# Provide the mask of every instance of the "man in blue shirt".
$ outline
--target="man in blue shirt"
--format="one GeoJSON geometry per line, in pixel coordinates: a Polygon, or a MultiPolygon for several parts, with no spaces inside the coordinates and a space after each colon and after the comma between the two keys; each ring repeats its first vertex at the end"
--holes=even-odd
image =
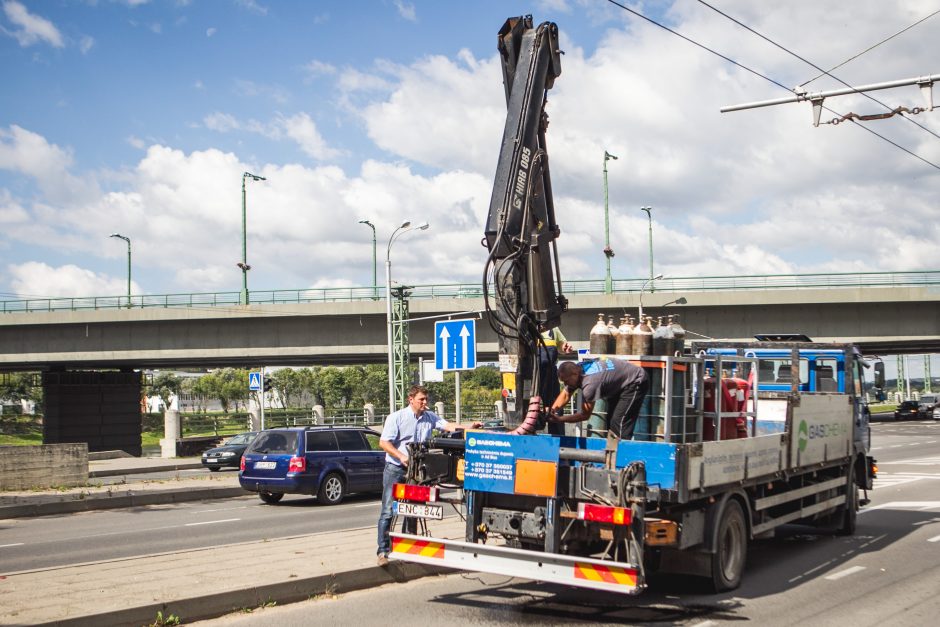
{"type": "MultiPolygon", "coordinates": [[[[428,393],[426,387],[415,385],[410,388],[408,395],[408,406],[389,415],[386,419],[380,440],[380,446],[386,453],[386,462],[383,477],[383,490],[382,507],[378,523],[378,562],[381,567],[387,564],[390,547],[389,533],[393,516],[392,512],[393,490],[394,485],[405,481],[409,461],[407,445],[412,442],[421,443],[429,440],[434,429],[450,433],[464,426],[449,422],[427,409],[428,393]]],[[[415,534],[417,525],[415,519],[406,519],[403,524],[403,532],[415,534]]],[[[474,429],[480,427],[481,423],[476,422],[471,425],[474,429]]]]}

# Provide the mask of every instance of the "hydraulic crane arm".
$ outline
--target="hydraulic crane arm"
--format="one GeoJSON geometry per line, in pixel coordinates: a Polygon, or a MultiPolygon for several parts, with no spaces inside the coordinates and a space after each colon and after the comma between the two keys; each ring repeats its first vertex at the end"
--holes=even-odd
{"type": "Polygon", "coordinates": [[[545,135],[548,119],[545,109],[548,91],[561,71],[557,26],[547,21],[534,29],[531,15],[508,19],[498,34],[498,48],[501,56],[507,104],[507,116],[485,231],[485,240],[489,253],[483,281],[489,321],[499,338],[500,361],[507,412],[507,426],[514,427],[522,421],[523,400],[538,394],[538,364],[536,358],[541,329],[557,326],[568,303],[562,294],[555,241],[560,231],[555,219],[545,135]]]}

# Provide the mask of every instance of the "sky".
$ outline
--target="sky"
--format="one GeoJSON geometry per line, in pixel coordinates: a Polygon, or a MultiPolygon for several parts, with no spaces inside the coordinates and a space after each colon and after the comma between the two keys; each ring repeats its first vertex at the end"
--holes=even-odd
{"type": "MultiPolygon", "coordinates": [[[[482,237],[505,118],[505,102],[495,36],[507,17],[526,14],[559,24],[563,69],[548,97],[548,146],[557,216],[562,279],[602,279],[605,271],[603,157],[605,150],[619,158],[607,162],[613,278],[641,278],[648,273],[648,205],[651,209],[656,272],[675,277],[783,273],[937,270],[940,266],[940,110],[872,122],[812,125],[811,107],[803,103],[721,114],[722,106],[786,96],[790,92],[603,0],[473,0],[282,0],[0,0],[0,299],[126,294],[126,243],[108,236],[116,232],[131,238],[135,295],[240,290],[242,174],[249,171],[267,179],[247,182],[247,252],[250,290],[372,285],[372,230],[357,221],[369,219],[377,230],[380,285],[388,238],[403,220],[430,222],[430,229],[402,235],[391,251],[394,280],[410,284],[478,282],[485,262],[482,237]]],[[[828,70],[939,10],[939,0],[791,0],[785,3],[715,0],[710,4],[776,43],[777,47],[698,1],[653,1],[623,4],[788,87],[804,84],[821,73],[784,49],[828,70]]],[[[933,16],[831,72],[853,86],[940,73],[940,15],[933,16]]],[[[856,95],[827,99],[823,121],[847,113],[882,113],[883,105],[856,95]]],[[[889,108],[925,106],[917,86],[872,93],[889,108]]],[[[805,86],[810,92],[841,88],[839,81],[825,75],[805,86]]]]}

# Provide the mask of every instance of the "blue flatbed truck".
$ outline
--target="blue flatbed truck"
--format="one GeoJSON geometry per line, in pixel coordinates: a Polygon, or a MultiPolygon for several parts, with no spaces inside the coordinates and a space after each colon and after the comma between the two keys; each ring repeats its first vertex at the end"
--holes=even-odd
{"type": "Polygon", "coordinates": [[[393,558],[629,594],[642,591],[651,572],[688,573],[708,578],[716,592],[737,588],[743,575],[749,539],[770,535],[782,524],[806,524],[826,533],[853,534],[862,490],[871,489],[876,464],[868,453],[868,418],[862,395],[866,361],[852,346],[757,343],[713,344],[695,357],[621,356],[667,376],[655,376],[644,414],[654,426],[643,440],[621,440],[613,456],[605,451],[606,439],[469,431],[464,440],[438,439],[414,450],[411,491],[401,493],[403,504],[419,505],[419,515],[436,519],[448,501],[463,510],[467,532],[461,541],[393,533],[393,558]],[[723,378],[754,381],[746,401],[729,412],[718,399],[710,408],[707,397],[723,378]],[[436,490],[434,500],[427,500],[426,486],[462,487],[459,497],[449,499],[436,490]],[[835,381],[835,387],[824,391],[812,379],[818,366],[835,381]],[[724,440],[720,422],[734,421],[747,427],[724,440]],[[760,372],[774,365],[775,380],[761,383],[760,372]],[[784,368],[797,376],[778,383],[776,371],[784,368]]]}

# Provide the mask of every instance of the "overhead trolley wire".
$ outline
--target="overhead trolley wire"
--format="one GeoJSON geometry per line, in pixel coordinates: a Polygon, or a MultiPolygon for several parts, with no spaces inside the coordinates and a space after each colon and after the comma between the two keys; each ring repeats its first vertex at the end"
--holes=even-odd
{"type": "MultiPolygon", "coordinates": [[[[616,0],[607,0],[607,2],[616,6],[627,12],[656,26],[706,51],[771,83],[793,94],[793,90],[785,85],[694,40],[656,21],[637,11],[622,4],[616,0]]],[[[870,133],[930,166],[940,171],[940,166],[902,146],[866,126],[860,124],[854,120],[851,120],[856,126],[870,133]]],[[[840,117],[845,116],[824,105],[823,108],[840,117]]]]}
{"type": "Polygon", "coordinates": [[[909,30],[940,13],[940,9],[932,13],[912,24],[875,44],[833,67],[828,72],[824,71],[815,77],[801,84],[800,87],[803,87],[823,76],[843,66],[896,37],[901,34],[909,30]]]}

